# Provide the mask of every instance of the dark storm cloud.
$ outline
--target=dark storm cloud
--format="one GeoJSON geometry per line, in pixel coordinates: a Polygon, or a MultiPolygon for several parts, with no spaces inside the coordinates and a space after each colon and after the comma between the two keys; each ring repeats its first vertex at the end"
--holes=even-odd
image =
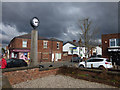
{"type": "Polygon", "coordinates": [[[104,3],[93,3],[95,2],[90,3],[84,2],[86,3],[81,2],[75,3],[46,3],[41,2],[31,3],[15,3],[3,2],[2,7],[2,14],[3,24],[12,26],[14,25],[16,26],[16,30],[18,30],[18,32],[23,32],[30,33],[32,29],[32,28],[29,23],[31,18],[35,16],[39,18],[40,20],[40,26],[38,27],[39,33],[41,36],[48,37],[54,37],[65,40],[77,39],[78,41],[78,34],[75,32],[79,32],[79,29],[77,25],[79,19],[82,19],[88,17],[92,20],[93,24],[94,27],[98,27],[99,29],[99,33],[98,38],[101,38],[101,34],[116,33],[117,33],[117,28],[118,12],[117,3],[108,3],[110,2],[104,3]],[[69,31],[68,29],[69,27],[69,31]]]}

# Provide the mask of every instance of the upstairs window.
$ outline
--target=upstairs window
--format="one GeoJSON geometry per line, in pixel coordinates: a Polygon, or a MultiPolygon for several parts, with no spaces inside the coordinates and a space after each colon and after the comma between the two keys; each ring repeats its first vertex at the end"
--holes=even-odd
{"type": "Polygon", "coordinates": [[[57,42],[57,49],[59,49],[59,42],[57,42]]]}
{"type": "Polygon", "coordinates": [[[108,40],[110,41],[110,47],[115,47],[120,46],[120,39],[112,39],[108,40]]]}
{"type": "Polygon", "coordinates": [[[43,45],[44,43],[43,48],[47,48],[47,42],[49,41],[43,41],[43,45]]]}
{"type": "Polygon", "coordinates": [[[25,40],[23,40],[22,45],[22,47],[27,47],[27,41],[25,40]]]}
{"type": "Polygon", "coordinates": [[[115,41],[117,40],[113,39],[110,39],[110,46],[115,46],[115,41]]]}
{"type": "Polygon", "coordinates": [[[116,46],[120,46],[120,39],[116,39],[116,46]]]}

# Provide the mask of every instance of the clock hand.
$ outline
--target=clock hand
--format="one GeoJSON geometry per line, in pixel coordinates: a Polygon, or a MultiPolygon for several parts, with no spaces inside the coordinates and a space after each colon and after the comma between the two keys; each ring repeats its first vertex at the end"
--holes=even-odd
{"type": "Polygon", "coordinates": [[[38,21],[34,22],[37,23],[38,23],[38,21]]]}

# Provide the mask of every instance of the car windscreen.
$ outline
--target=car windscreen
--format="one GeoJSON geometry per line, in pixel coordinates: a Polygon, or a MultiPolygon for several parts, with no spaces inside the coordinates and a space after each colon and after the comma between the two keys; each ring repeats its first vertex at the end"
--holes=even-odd
{"type": "Polygon", "coordinates": [[[9,63],[14,60],[12,59],[7,59],[6,62],[9,63]]]}

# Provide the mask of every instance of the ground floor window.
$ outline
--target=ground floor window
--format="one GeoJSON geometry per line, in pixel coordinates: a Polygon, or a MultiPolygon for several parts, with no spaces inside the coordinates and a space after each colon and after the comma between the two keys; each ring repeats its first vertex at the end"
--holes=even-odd
{"type": "Polygon", "coordinates": [[[113,66],[114,64],[119,65],[120,65],[120,53],[116,53],[112,52],[110,54],[110,61],[112,61],[113,66]]]}
{"type": "Polygon", "coordinates": [[[58,61],[58,59],[61,59],[61,53],[56,53],[55,57],[56,55],[55,59],[56,57],[56,61],[58,61]]]}
{"type": "Polygon", "coordinates": [[[61,53],[58,53],[58,59],[61,59],[61,53]]]}
{"type": "Polygon", "coordinates": [[[30,52],[20,52],[19,55],[20,60],[21,59],[28,60],[29,59],[28,54],[30,52]]]}
{"type": "Polygon", "coordinates": [[[11,58],[14,58],[14,52],[11,53],[11,58]]]}

